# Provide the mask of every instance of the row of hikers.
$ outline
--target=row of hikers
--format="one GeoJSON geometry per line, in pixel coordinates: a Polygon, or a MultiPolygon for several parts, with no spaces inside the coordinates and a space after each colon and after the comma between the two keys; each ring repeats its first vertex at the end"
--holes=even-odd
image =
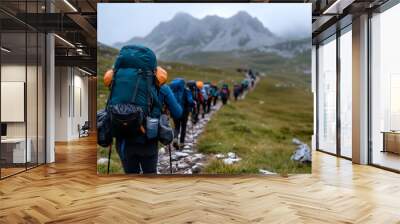
{"type": "MultiPolygon", "coordinates": [[[[187,125],[190,114],[192,123],[198,122],[201,115],[204,119],[205,114],[211,112],[211,105],[215,106],[219,97],[224,105],[230,99],[230,92],[228,84],[223,84],[220,88],[214,83],[193,80],[187,81],[182,78],[176,78],[167,85],[168,74],[166,70],[157,65],[156,56],[153,51],[146,47],[137,45],[130,45],[122,48],[114,64],[113,69],[108,70],[104,75],[104,86],[109,87],[110,92],[105,109],[99,111],[97,115],[98,145],[110,148],[108,170],[110,165],[110,156],[114,137],[117,151],[123,166],[125,173],[156,173],[158,158],[158,141],[167,146],[172,143],[176,150],[183,149],[187,125]],[[169,117],[173,118],[174,128],[169,126],[169,117]]],[[[240,94],[249,86],[248,82],[242,89],[240,94]]]]}
{"type": "Polygon", "coordinates": [[[253,69],[249,69],[248,73],[246,74],[247,76],[247,78],[243,80],[240,84],[235,84],[234,87],[234,96],[235,100],[239,100],[237,99],[247,90],[254,87],[256,79],[256,74],[251,70],[253,69]]]}
{"type": "Polygon", "coordinates": [[[223,103],[226,104],[230,96],[230,92],[228,84],[223,84],[221,88],[220,88],[215,84],[208,82],[190,80],[186,82],[183,78],[174,78],[168,86],[172,91],[176,100],[183,110],[182,116],[178,119],[173,119],[174,123],[174,136],[175,136],[173,144],[176,150],[180,150],[184,147],[187,125],[190,114],[192,123],[195,124],[199,121],[200,112],[203,119],[211,110],[211,107],[216,105],[219,97],[223,103]]]}

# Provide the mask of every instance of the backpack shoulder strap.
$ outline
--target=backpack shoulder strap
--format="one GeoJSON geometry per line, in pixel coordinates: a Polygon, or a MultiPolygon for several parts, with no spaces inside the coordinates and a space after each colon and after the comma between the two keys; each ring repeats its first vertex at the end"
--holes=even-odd
{"type": "Polygon", "coordinates": [[[140,72],[141,72],[139,69],[137,76],[136,84],[134,88],[134,92],[132,96],[131,103],[134,103],[136,99],[137,94],[140,80],[141,76],[140,72]]]}
{"type": "Polygon", "coordinates": [[[158,99],[158,95],[154,96],[152,93],[151,84],[152,86],[154,74],[151,72],[147,72],[146,74],[147,92],[147,109],[148,115],[153,112],[155,108],[154,105],[159,108],[162,109],[158,99]]]}

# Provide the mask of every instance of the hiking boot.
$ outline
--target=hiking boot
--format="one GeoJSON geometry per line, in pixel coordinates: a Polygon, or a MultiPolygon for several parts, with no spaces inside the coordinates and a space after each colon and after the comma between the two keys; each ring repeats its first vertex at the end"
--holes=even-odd
{"type": "Polygon", "coordinates": [[[175,150],[181,150],[179,148],[178,139],[174,138],[173,143],[172,144],[175,150]]]}

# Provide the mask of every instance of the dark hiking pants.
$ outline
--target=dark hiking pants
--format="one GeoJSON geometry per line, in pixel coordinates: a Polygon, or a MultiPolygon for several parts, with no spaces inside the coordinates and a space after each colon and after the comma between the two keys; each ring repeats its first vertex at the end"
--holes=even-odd
{"type": "Polygon", "coordinates": [[[188,118],[188,114],[186,113],[184,113],[180,119],[174,119],[174,136],[176,136],[177,137],[180,133],[180,143],[184,143],[185,141],[186,131],[188,118]]]}
{"type": "Polygon", "coordinates": [[[213,106],[215,106],[217,102],[218,96],[214,96],[213,99],[213,106]]]}
{"type": "Polygon", "coordinates": [[[157,173],[158,154],[148,156],[138,155],[134,153],[133,154],[133,150],[129,150],[129,146],[126,145],[124,140],[122,140],[118,142],[117,147],[117,151],[121,160],[123,167],[124,170],[126,174],[140,174],[141,172],[144,174],[153,174],[157,173]]]}
{"type": "Polygon", "coordinates": [[[212,98],[209,98],[207,102],[206,109],[206,113],[209,113],[211,109],[212,98]]]}

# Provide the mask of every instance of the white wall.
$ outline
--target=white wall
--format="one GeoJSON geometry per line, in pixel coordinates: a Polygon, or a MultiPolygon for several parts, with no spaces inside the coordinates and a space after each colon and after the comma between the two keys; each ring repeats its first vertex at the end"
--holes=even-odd
{"type": "MultiPolygon", "coordinates": [[[[28,66],[15,64],[5,64],[1,66],[1,81],[11,81],[26,82],[25,78],[27,70],[29,75],[36,72],[36,67],[32,66],[28,66]]],[[[25,137],[25,130],[26,122],[7,122],[7,133],[8,137],[25,137]]],[[[27,105],[36,108],[36,88],[27,88],[27,103],[29,104],[34,101],[34,105],[27,105]]],[[[27,113],[28,122],[34,121],[34,124],[29,124],[27,129],[32,128],[36,130],[36,121],[37,117],[36,113],[27,113]]],[[[36,86],[36,80],[29,80],[29,85],[33,85],[36,86]]],[[[2,108],[2,110],[7,110],[7,108],[2,108]]],[[[29,109],[28,112],[32,112],[29,109]]],[[[29,132],[28,135],[29,138],[29,132]]]]}
{"type": "Polygon", "coordinates": [[[55,138],[56,141],[70,141],[79,138],[78,125],[83,125],[85,121],[88,121],[88,78],[81,72],[78,69],[70,67],[56,67],[56,76],[55,107],[55,123],[56,127],[55,138]]]}
{"type": "Polygon", "coordinates": [[[55,70],[55,128],[55,141],[68,141],[68,123],[69,111],[68,113],[69,105],[68,101],[69,99],[68,93],[69,89],[70,78],[68,74],[68,67],[56,67],[55,70]]]}
{"type": "MultiPolygon", "coordinates": [[[[8,65],[7,64],[1,66],[1,81],[12,81],[25,82],[26,69],[25,65],[20,65],[16,64],[12,65],[8,65]]],[[[8,137],[25,137],[25,123],[23,122],[10,122],[12,123],[7,123],[7,133],[8,137]]],[[[1,108],[1,110],[7,110],[7,108],[1,108]]]]}

